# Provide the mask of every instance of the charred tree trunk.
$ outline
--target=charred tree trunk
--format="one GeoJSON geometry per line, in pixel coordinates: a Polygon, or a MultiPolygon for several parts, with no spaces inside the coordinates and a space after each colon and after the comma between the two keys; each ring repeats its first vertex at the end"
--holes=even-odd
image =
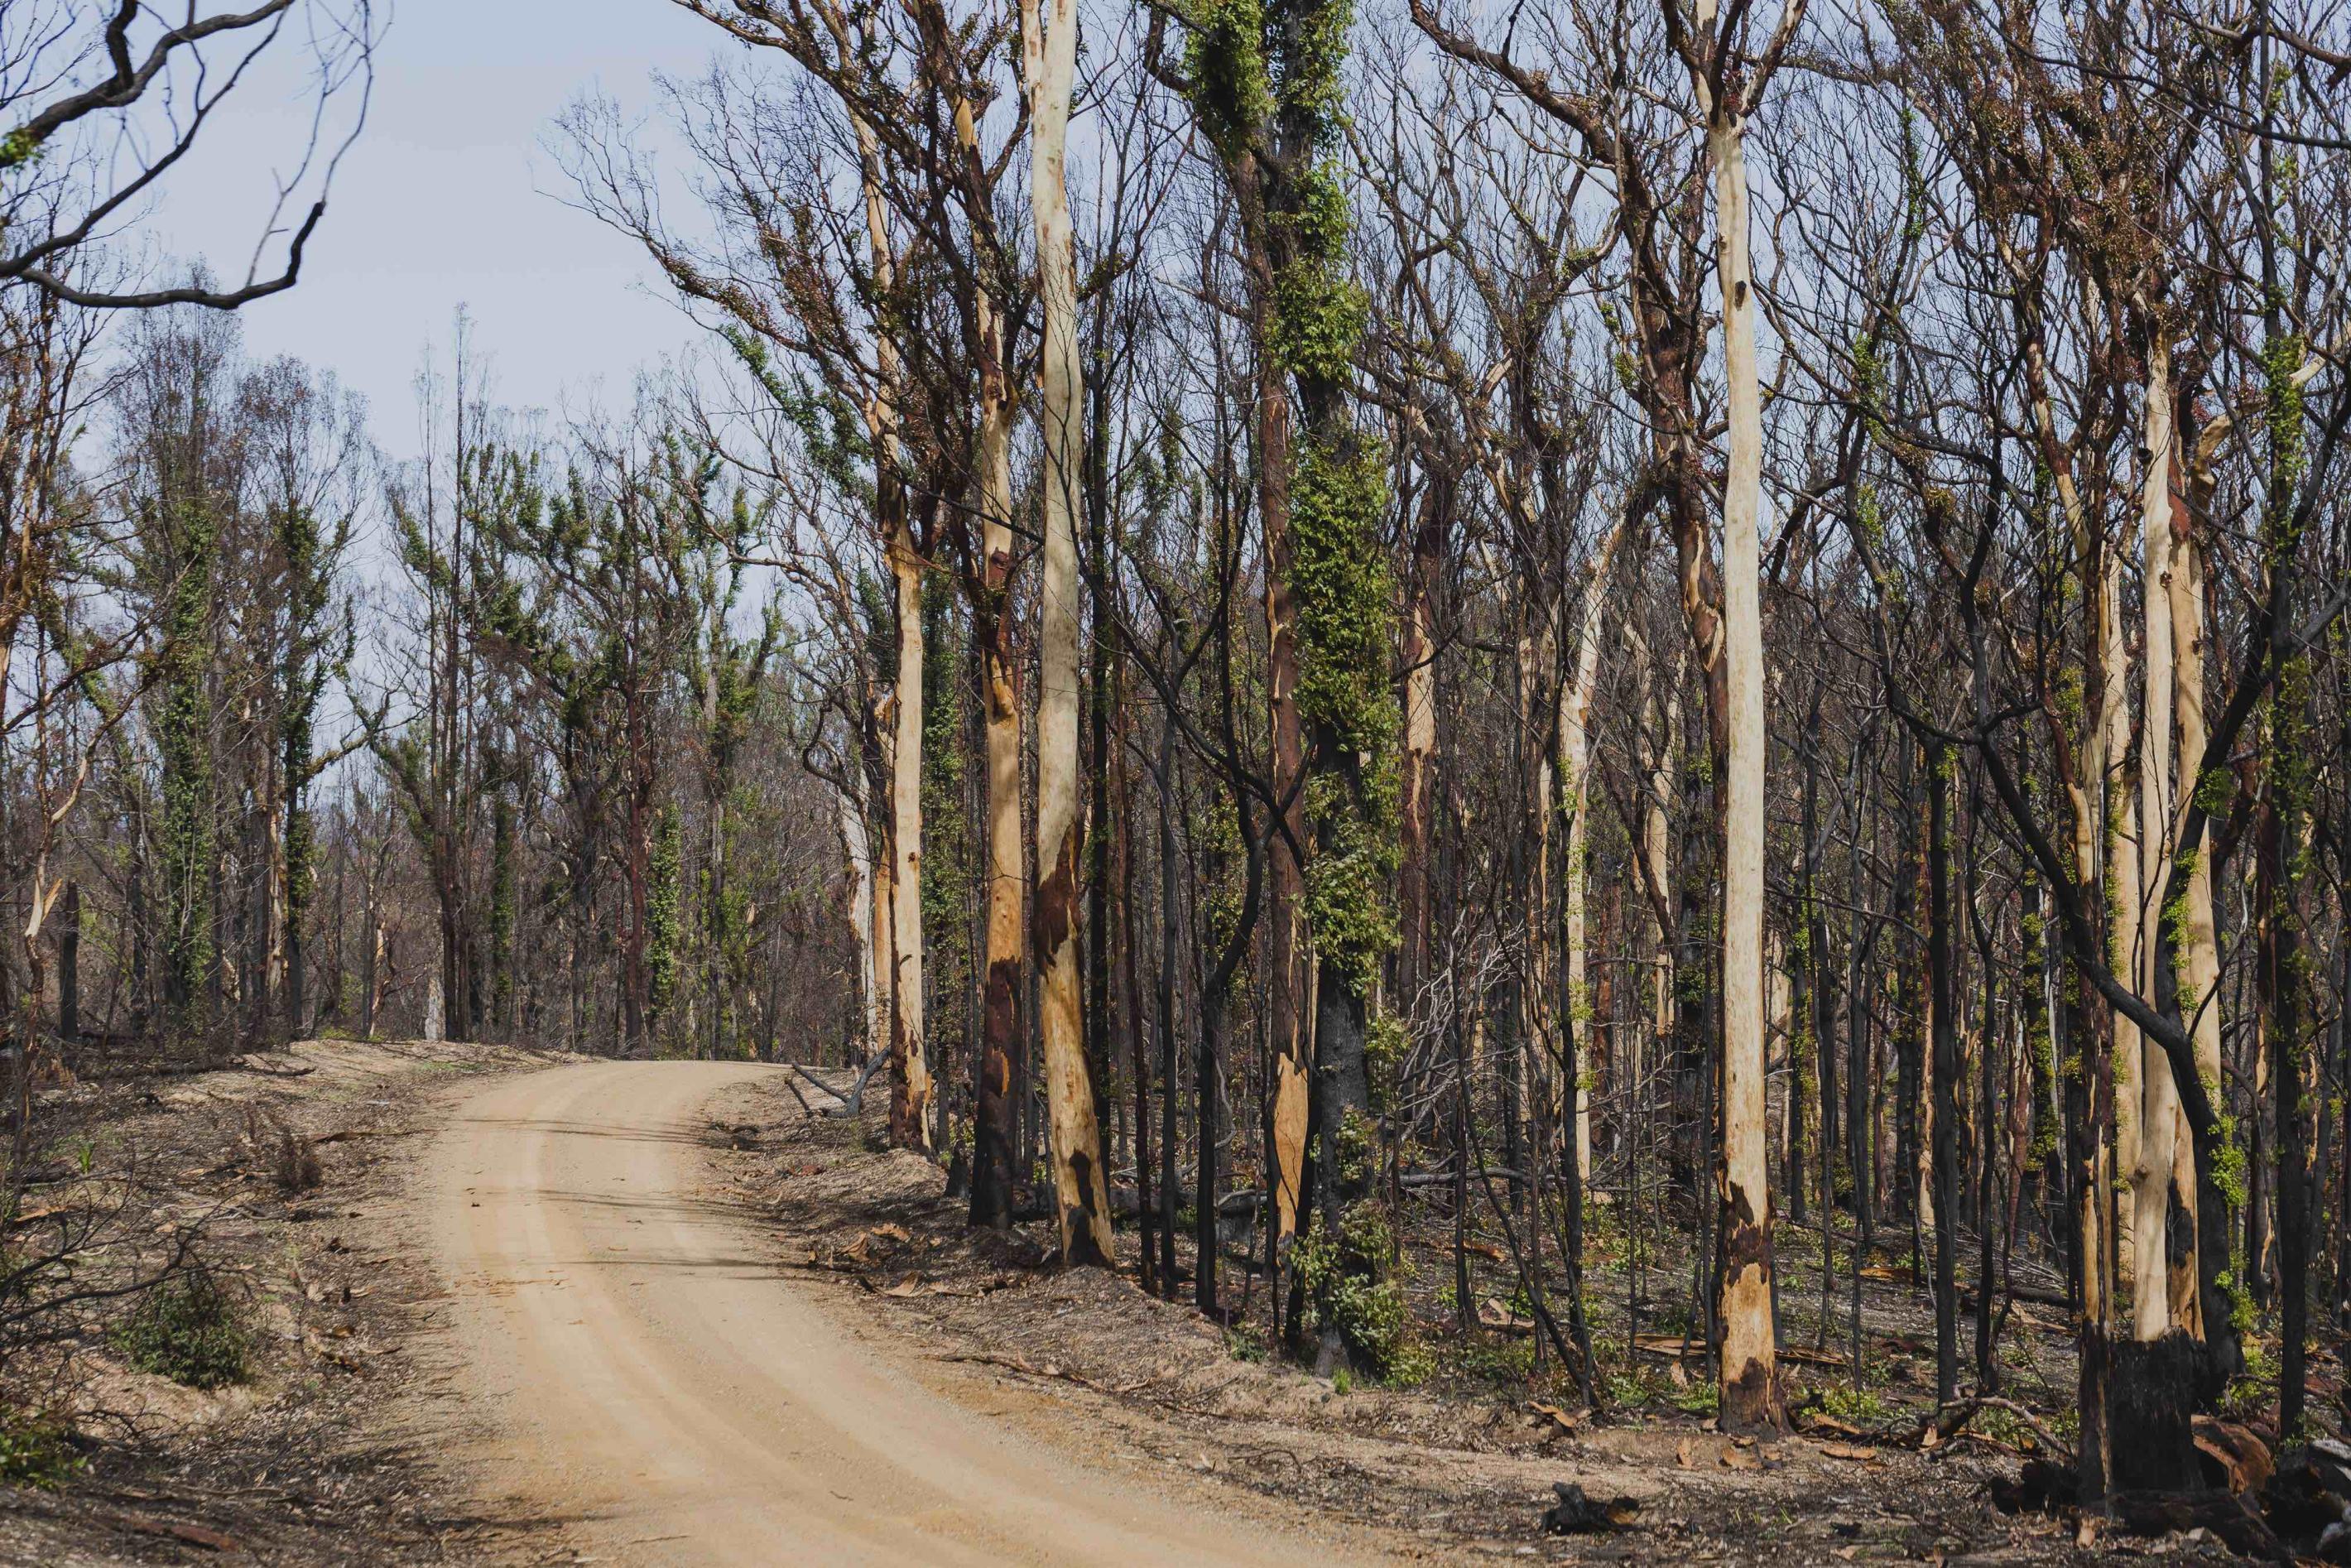
{"type": "Polygon", "coordinates": [[[1927,850],[1928,878],[1928,967],[1933,1011],[1931,1036],[1932,1151],[1935,1232],[1933,1268],[1938,1398],[1947,1404],[1958,1398],[1959,1371],[1957,1321],[1956,1242],[1959,1213],[1957,1094],[1959,1073],[1949,833],[1950,754],[1938,739],[1928,742],[1926,760],[1929,819],[1927,850]]]}
{"type": "Polygon", "coordinates": [[[81,937],[81,897],[78,881],[68,881],[57,908],[58,935],[57,939],[58,1033],[63,1040],[70,1041],[79,1039],[79,952],[81,937]]]}

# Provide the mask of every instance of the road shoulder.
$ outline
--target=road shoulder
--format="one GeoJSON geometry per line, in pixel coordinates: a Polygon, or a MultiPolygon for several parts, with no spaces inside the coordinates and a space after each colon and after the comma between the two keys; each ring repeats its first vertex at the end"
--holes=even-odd
{"type": "Polygon", "coordinates": [[[246,1056],[213,1071],[89,1080],[47,1092],[36,1123],[66,1167],[26,1207],[104,1217],[107,1268],[153,1258],[183,1239],[236,1307],[250,1346],[245,1380],[204,1392],[131,1368],[115,1339],[124,1307],[104,1301],[79,1313],[61,1355],[12,1367],[16,1396],[71,1409],[70,1469],[44,1485],[0,1486],[0,1562],[85,1566],[230,1561],[307,1565],[439,1563],[529,1555],[552,1531],[544,1522],[488,1509],[433,1463],[453,1416],[431,1329],[442,1286],[414,1249],[413,1163],[452,1101],[490,1076],[539,1071],[574,1058],[496,1046],[319,1040],[246,1056]]]}

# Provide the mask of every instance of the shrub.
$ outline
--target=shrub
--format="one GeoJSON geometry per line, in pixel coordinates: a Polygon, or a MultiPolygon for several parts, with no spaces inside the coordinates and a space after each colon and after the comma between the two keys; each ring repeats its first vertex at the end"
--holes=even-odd
{"type": "Polygon", "coordinates": [[[1686,1386],[1674,1386],[1667,1394],[1668,1400],[1684,1413],[1699,1416],[1714,1416],[1719,1414],[1719,1388],[1716,1382],[1708,1377],[1693,1378],[1686,1386]]]}
{"type": "Polygon", "coordinates": [[[1876,1392],[1858,1383],[1823,1383],[1819,1389],[1819,1405],[1824,1414],[1846,1424],[1867,1425],[1884,1421],[1889,1413],[1886,1404],[1876,1392]]]}
{"type": "Polygon", "coordinates": [[[1478,1333],[1441,1342],[1425,1349],[1435,1369],[1458,1382],[1473,1385],[1504,1385],[1524,1384],[1533,1376],[1532,1337],[1512,1338],[1478,1333]]]}
{"type": "Polygon", "coordinates": [[[241,1303],[223,1290],[208,1270],[197,1266],[161,1281],[147,1291],[130,1317],[114,1331],[112,1341],[134,1368],[205,1391],[246,1379],[253,1339],[241,1303]]]}
{"type": "Polygon", "coordinates": [[[284,1120],[256,1106],[246,1107],[246,1142],[256,1158],[266,1166],[278,1189],[290,1195],[309,1191],[320,1185],[323,1176],[321,1163],[311,1140],[296,1133],[284,1120]]]}
{"type": "Polygon", "coordinates": [[[44,1411],[21,1409],[0,1403],[0,1484],[51,1489],[60,1486],[85,1469],[87,1461],[73,1445],[69,1426],[61,1418],[44,1411]]]}
{"type": "Polygon", "coordinates": [[[1626,1371],[1603,1369],[1600,1378],[1599,1390],[1606,1405],[1620,1408],[1637,1408],[1646,1405],[1654,1395],[1649,1384],[1637,1369],[1626,1371]]]}
{"type": "Polygon", "coordinates": [[[1413,1381],[1426,1375],[1426,1363],[1413,1356],[1409,1319],[1401,1282],[1388,1271],[1394,1247],[1384,1214],[1376,1203],[1365,1200],[1343,1214],[1335,1241],[1318,1214],[1295,1249],[1296,1266],[1307,1297],[1306,1326],[1316,1330],[1327,1324],[1337,1330],[1356,1363],[1375,1376],[1393,1381],[1413,1381]]]}

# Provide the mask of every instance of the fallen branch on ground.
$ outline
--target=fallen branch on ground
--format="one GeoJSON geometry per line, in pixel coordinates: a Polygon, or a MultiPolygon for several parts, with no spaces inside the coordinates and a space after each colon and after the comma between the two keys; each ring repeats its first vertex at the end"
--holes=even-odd
{"type": "Polygon", "coordinates": [[[1975,1415],[1986,1410],[1996,1410],[2012,1416],[2032,1431],[2047,1451],[2072,1464],[2075,1456],[2070,1445],[2057,1436],[2032,1412],[2014,1401],[1990,1396],[1980,1396],[1945,1405],[1919,1431],[1920,1446],[1933,1446],[1927,1440],[1930,1432],[1935,1442],[1945,1441],[1959,1432],[1975,1415]]]}

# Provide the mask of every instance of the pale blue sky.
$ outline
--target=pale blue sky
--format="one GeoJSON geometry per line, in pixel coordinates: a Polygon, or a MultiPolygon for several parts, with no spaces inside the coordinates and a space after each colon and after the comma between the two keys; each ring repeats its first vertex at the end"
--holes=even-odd
{"type": "MultiPolygon", "coordinates": [[[[363,137],[345,160],[298,287],[243,310],[247,347],[258,356],[290,352],[333,371],[368,398],[376,440],[395,457],[418,449],[412,383],[427,342],[445,350],[456,307],[471,309],[503,402],[550,410],[590,394],[599,381],[608,400],[625,402],[634,371],[692,342],[695,330],[662,292],[635,245],[562,203],[569,183],[543,145],[555,117],[581,90],[598,87],[637,113],[651,106],[650,72],[698,73],[722,42],[713,28],[664,0],[397,0],[377,62],[374,100],[363,137]]],[[[183,258],[203,254],[224,277],[241,277],[271,191],[266,170],[292,157],[308,124],[291,71],[302,57],[289,50],[284,71],[248,81],[207,127],[201,151],[152,220],[155,242],[183,258]]]]}

